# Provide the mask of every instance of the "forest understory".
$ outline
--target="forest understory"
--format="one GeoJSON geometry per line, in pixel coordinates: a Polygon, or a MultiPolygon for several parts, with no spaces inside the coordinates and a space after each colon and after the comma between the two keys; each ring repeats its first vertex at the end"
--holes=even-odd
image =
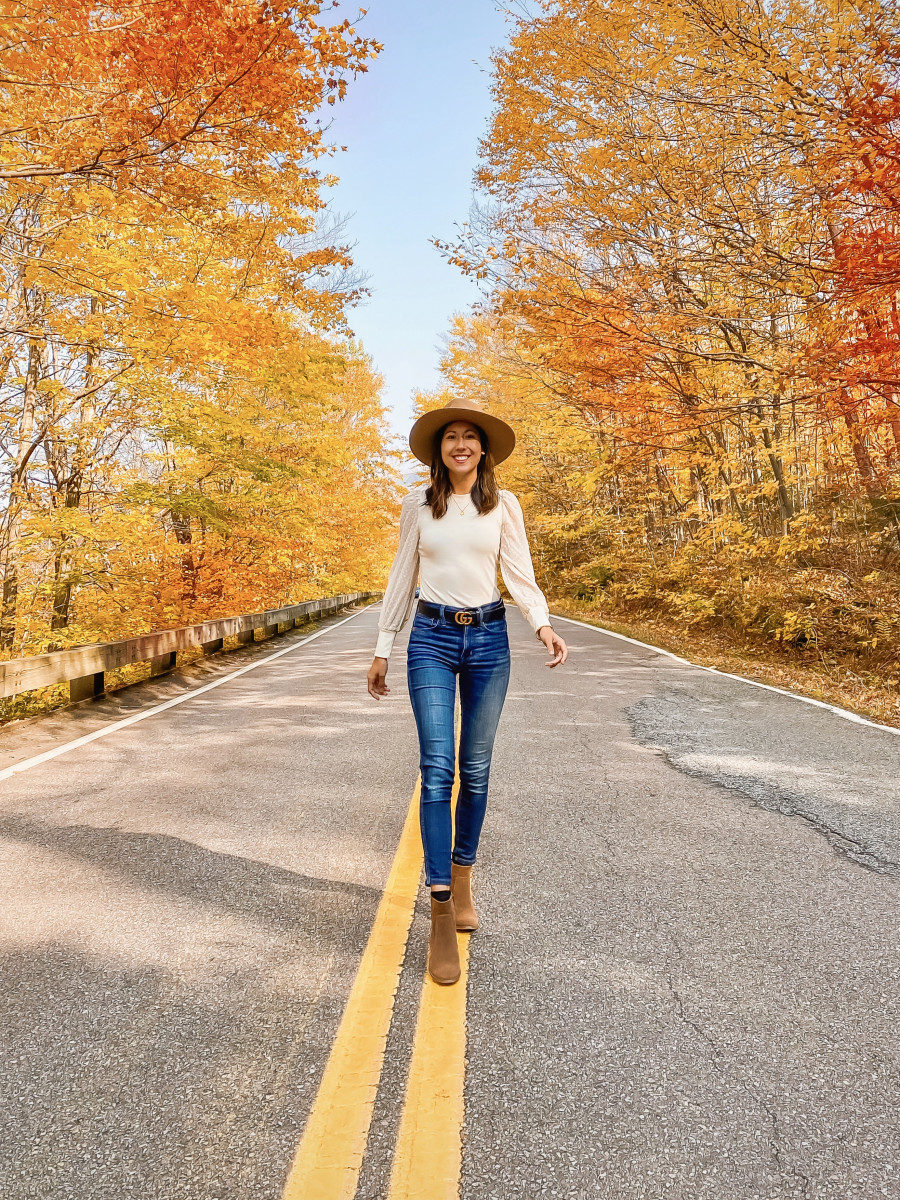
{"type": "Polygon", "coordinates": [[[751,572],[723,571],[717,580],[708,571],[685,582],[685,569],[651,573],[596,588],[583,584],[551,601],[554,611],[656,646],[697,663],[839,706],[884,724],[900,728],[900,580],[895,573],[869,565],[864,575],[830,564],[751,572]]]}

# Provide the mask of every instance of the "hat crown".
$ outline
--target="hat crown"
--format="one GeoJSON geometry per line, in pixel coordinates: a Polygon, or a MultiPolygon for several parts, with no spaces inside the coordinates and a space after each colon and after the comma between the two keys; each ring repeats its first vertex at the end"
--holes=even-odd
{"type": "Polygon", "coordinates": [[[483,409],[477,402],[467,398],[462,398],[458,400],[452,400],[442,407],[444,409],[466,409],[478,413],[483,413],[483,409]]]}

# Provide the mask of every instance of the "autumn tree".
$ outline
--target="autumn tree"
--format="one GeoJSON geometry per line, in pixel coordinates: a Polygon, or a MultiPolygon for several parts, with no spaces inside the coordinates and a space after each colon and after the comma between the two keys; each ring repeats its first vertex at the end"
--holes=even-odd
{"type": "MultiPolygon", "coordinates": [[[[348,254],[323,216],[321,160],[329,152],[317,116],[378,48],[346,23],[323,24],[320,2],[139,0],[114,5],[50,0],[49,4],[4,3],[0,12],[4,72],[0,88],[0,269],[4,273],[0,398],[9,483],[2,543],[4,586],[0,641],[7,651],[108,634],[117,623],[183,620],[236,604],[279,602],[309,588],[351,578],[354,566],[327,524],[338,515],[311,497],[347,485],[379,468],[377,380],[363,354],[347,341],[343,315],[358,293],[348,254]],[[309,520],[300,536],[300,513],[322,512],[318,536],[309,520]]],[[[362,510],[376,526],[391,505],[385,485],[362,510]]]]}
{"type": "MultiPolygon", "coordinates": [[[[896,7],[877,0],[860,4],[791,0],[762,7],[744,0],[686,0],[685,4],[546,0],[518,15],[509,46],[494,58],[494,112],[477,175],[485,195],[462,239],[445,250],[456,264],[483,279],[491,294],[472,327],[456,329],[445,368],[452,387],[461,387],[460,362],[470,379],[502,367],[522,421],[537,434],[526,472],[537,510],[553,513],[547,530],[586,529],[543,545],[559,582],[572,593],[614,576],[635,599],[707,620],[719,614],[810,645],[817,635],[815,609],[784,588],[752,583],[770,568],[814,572],[823,594],[838,586],[828,573],[837,560],[856,577],[894,568],[900,528],[893,378],[896,299],[895,99],[900,32],[896,7]],[[562,422],[578,432],[577,446],[558,456],[548,449],[562,422]]],[[[871,620],[852,623],[859,645],[884,640],[871,620]]]]}

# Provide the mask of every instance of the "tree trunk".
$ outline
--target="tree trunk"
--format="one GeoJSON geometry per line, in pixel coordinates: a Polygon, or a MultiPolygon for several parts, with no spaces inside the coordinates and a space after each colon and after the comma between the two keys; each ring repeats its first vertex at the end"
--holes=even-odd
{"type": "Polygon", "coordinates": [[[24,504],[27,469],[33,450],[37,390],[43,364],[44,344],[41,339],[30,340],[16,456],[11,474],[6,526],[4,575],[0,613],[0,649],[9,652],[15,641],[19,573],[18,554],[24,504]]]}
{"type": "MultiPolygon", "coordinates": [[[[81,508],[85,475],[90,465],[90,442],[93,433],[92,426],[96,412],[96,395],[88,394],[81,400],[78,421],[78,428],[70,464],[65,473],[64,490],[65,494],[64,507],[69,510],[81,508]]],[[[51,621],[51,629],[56,630],[66,628],[69,622],[72,593],[73,548],[68,537],[65,533],[55,556],[54,569],[53,613],[51,621]]],[[[95,349],[89,345],[86,355],[84,378],[84,386],[86,393],[93,386],[95,379],[95,349]]],[[[92,315],[98,311],[99,303],[93,296],[89,302],[89,310],[92,315]]]]}
{"type": "Polygon", "coordinates": [[[183,593],[186,600],[194,601],[196,592],[196,569],[192,549],[192,535],[190,518],[183,515],[171,512],[174,533],[178,544],[183,547],[181,557],[181,570],[183,585],[183,593]]]}
{"type": "Polygon", "coordinates": [[[777,437],[773,438],[773,432],[769,428],[766,421],[761,398],[757,396],[754,405],[760,428],[760,433],[777,488],[780,512],[783,526],[789,522],[795,514],[795,509],[785,482],[783,460],[776,451],[777,437]]]}
{"type": "Polygon", "coordinates": [[[884,495],[883,483],[875,468],[870,455],[864,429],[857,418],[856,408],[851,398],[843,390],[838,401],[842,417],[849,434],[852,449],[858,473],[874,516],[881,527],[890,526],[900,527],[900,504],[884,495]]]}

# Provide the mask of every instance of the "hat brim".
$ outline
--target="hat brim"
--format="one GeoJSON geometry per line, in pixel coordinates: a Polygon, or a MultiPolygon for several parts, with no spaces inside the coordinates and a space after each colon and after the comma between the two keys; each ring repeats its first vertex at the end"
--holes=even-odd
{"type": "Polygon", "coordinates": [[[412,454],[427,466],[431,466],[434,446],[434,436],[437,431],[455,421],[466,421],[481,428],[487,436],[494,463],[498,464],[510,456],[516,444],[515,432],[507,423],[489,414],[462,407],[457,408],[449,406],[427,412],[417,419],[410,432],[409,443],[412,454]]]}

